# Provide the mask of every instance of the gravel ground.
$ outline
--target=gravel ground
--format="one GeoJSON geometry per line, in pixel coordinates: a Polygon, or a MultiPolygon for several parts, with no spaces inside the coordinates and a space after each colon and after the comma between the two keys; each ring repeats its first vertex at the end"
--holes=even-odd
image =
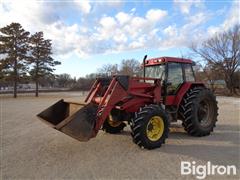
{"type": "Polygon", "coordinates": [[[165,145],[158,149],[152,150],[142,150],[132,142],[130,134],[130,129],[126,128],[123,134],[113,135],[100,132],[97,137],[87,142],[79,142],[47,126],[36,118],[36,114],[38,113],[62,97],[66,100],[82,101],[83,97],[81,93],[74,92],[70,93],[53,93],[41,94],[39,98],[24,95],[14,99],[5,95],[1,97],[1,132],[1,174],[0,179],[187,179],[194,179],[197,177],[190,175],[181,176],[180,171],[180,165],[181,161],[196,161],[196,164],[204,165],[210,160],[212,164],[221,165],[235,165],[237,168],[237,176],[207,176],[207,179],[239,179],[240,157],[239,133],[240,125],[240,100],[237,98],[223,97],[218,97],[219,107],[219,118],[214,133],[210,136],[198,138],[188,136],[184,131],[180,124],[174,124],[168,139],[165,145]]]}

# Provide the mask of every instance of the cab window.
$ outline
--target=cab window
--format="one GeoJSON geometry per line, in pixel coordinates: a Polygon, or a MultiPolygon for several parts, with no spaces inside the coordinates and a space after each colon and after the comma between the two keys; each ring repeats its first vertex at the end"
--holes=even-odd
{"type": "Polygon", "coordinates": [[[187,82],[194,82],[195,80],[195,78],[193,72],[192,65],[190,64],[184,64],[185,73],[185,77],[187,82]]]}
{"type": "Polygon", "coordinates": [[[145,71],[146,75],[144,76],[151,78],[156,78],[160,79],[159,78],[163,79],[165,78],[164,74],[165,76],[165,65],[162,64],[162,65],[149,66],[145,67],[145,71]]]}
{"type": "Polygon", "coordinates": [[[169,95],[173,94],[177,93],[176,92],[183,82],[183,76],[182,65],[179,63],[169,63],[168,66],[168,76],[167,83],[169,84],[167,88],[167,92],[169,95]]]}

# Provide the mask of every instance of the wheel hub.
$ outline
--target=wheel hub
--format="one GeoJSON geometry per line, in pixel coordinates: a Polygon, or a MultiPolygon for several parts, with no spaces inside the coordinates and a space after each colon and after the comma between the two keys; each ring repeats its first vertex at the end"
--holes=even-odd
{"type": "Polygon", "coordinates": [[[201,104],[200,105],[198,111],[198,115],[199,123],[203,126],[208,126],[208,125],[210,122],[210,106],[208,102],[207,101],[203,101],[199,103],[201,104]]]}
{"type": "Polygon", "coordinates": [[[150,120],[147,125],[147,131],[146,129],[147,137],[152,141],[156,141],[160,139],[163,133],[164,129],[164,124],[163,119],[159,116],[153,116],[150,120]]]}
{"type": "Polygon", "coordinates": [[[116,127],[120,126],[122,122],[121,121],[117,121],[113,120],[112,114],[111,116],[110,114],[108,119],[107,119],[110,126],[115,127],[116,127]]]}

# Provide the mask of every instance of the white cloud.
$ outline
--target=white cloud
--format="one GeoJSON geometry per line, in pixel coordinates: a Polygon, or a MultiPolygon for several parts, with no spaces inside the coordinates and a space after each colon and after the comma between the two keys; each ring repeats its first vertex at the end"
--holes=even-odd
{"type": "Polygon", "coordinates": [[[93,54],[114,52],[131,50],[149,46],[154,48],[158,45],[161,38],[158,34],[159,30],[157,27],[159,22],[163,20],[163,18],[167,16],[167,12],[160,9],[151,9],[141,16],[134,16],[136,9],[133,8],[129,13],[123,12],[119,12],[114,16],[110,16],[94,17],[95,19],[93,24],[89,23],[85,17],[85,24],[76,23],[74,24],[67,24],[61,16],[64,10],[74,10],[78,9],[84,16],[91,15],[92,4],[90,4],[86,1],[82,3],[78,1],[64,4],[63,8],[62,4],[54,3],[55,4],[48,3],[47,8],[45,2],[36,3],[36,1],[26,1],[29,3],[4,3],[0,4],[0,13],[4,15],[0,20],[0,26],[4,26],[12,21],[21,23],[25,29],[29,30],[33,33],[37,31],[43,31],[46,38],[52,39],[54,54],[61,55],[76,53],[82,57],[93,54]],[[8,8],[6,9],[6,4],[8,8]]]}
{"type": "Polygon", "coordinates": [[[107,41],[111,41],[111,43],[104,43],[101,45],[108,45],[114,51],[123,51],[135,49],[147,46],[148,41],[154,42],[158,42],[159,37],[157,34],[159,29],[155,28],[160,20],[167,15],[167,12],[159,9],[153,9],[155,10],[150,10],[142,17],[133,15],[132,11],[129,12],[131,13],[121,12],[118,13],[113,17],[106,16],[101,18],[99,22],[100,26],[99,25],[95,34],[96,39],[107,42],[107,41]],[[153,18],[150,20],[147,18],[153,18]]]}
{"type": "Polygon", "coordinates": [[[187,23],[185,24],[181,27],[181,31],[185,33],[185,32],[189,34],[189,33],[192,34],[197,31],[200,31],[201,30],[201,26],[205,24],[204,23],[208,20],[209,16],[209,14],[208,13],[200,12],[201,13],[197,13],[191,16],[186,18],[187,23]]]}
{"type": "Polygon", "coordinates": [[[130,12],[134,13],[136,10],[136,8],[132,8],[130,12]]]}
{"type": "Polygon", "coordinates": [[[201,0],[174,0],[174,4],[178,7],[179,7],[180,11],[184,14],[189,14],[192,6],[198,7],[202,7],[203,5],[203,1],[201,0]]]}
{"type": "Polygon", "coordinates": [[[192,15],[192,16],[188,18],[190,22],[191,25],[197,25],[205,23],[208,17],[208,14],[204,12],[201,12],[194,15],[192,15]]]}
{"type": "Polygon", "coordinates": [[[41,2],[37,3],[33,1],[27,1],[23,3],[19,1],[9,1],[7,2],[5,1],[0,4],[0,12],[1,16],[0,21],[0,25],[3,26],[7,25],[10,22],[19,22],[26,28],[31,28],[33,22],[35,22],[35,25],[42,23],[48,24],[50,20],[55,21],[53,20],[57,20],[52,17],[54,16],[48,16],[50,17],[45,16],[45,13],[40,13],[44,11],[43,6],[41,2]]]}
{"type": "Polygon", "coordinates": [[[131,24],[132,28],[138,30],[136,29],[140,29],[146,26],[147,24],[147,20],[141,17],[137,17],[139,16],[135,17],[131,20],[131,24]]]}
{"type": "Polygon", "coordinates": [[[113,38],[115,42],[122,44],[122,43],[126,43],[128,39],[126,35],[120,31],[113,37],[113,38]]]}
{"type": "Polygon", "coordinates": [[[226,16],[226,18],[223,23],[218,26],[212,26],[208,27],[207,31],[209,36],[212,36],[220,32],[229,30],[231,28],[235,25],[238,24],[240,24],[240,11],[239,13],[240,5],[240,1],[234,1],[232,4],[232,6],[230,10],[227,11],[231,12],[226,16]]]}
{"type": "Polygon", "coordinates": [[[209,28],[208,26],[207,33],[209,36],[213,36],[214,35],[220,31],[220,28],[219,27],[211,26],[209,28]]]}
{"type": "Polygon", "coordinates": [[[189,17],[185,18],[187,22],[181,26],[176,27],[178,26],[176,24],[170,25],[163,30],[163,33],[166,35],[162,42],[163,47],[167,48],[180,47],[184,46],[187,47],[191,45],[192,43],[196,42],[200,42],[206,38],[208,37],[202,26],[208,19],[208,13],[199,12],[189,17]]]}
{"type": "Polygon", "coordinates": [[[119,14],[118,12],[116,16],[115,16],[120,24],[121,25],[126,24],[124,23],[128,23],[131,18],[131,15],[128,14],[123,12],[119,12],[119,14]]]}
{"type": "Polygon", "coordinates": [[[82,0],[76,0],[74,1],[81,11],[86,14],[90,13],[91,7],[90,3],[88,1],[82,0]]]}
{"type": "Polygon", "coordinates": [[[177,36],[177,30],[176,25],[171,25],[169,26],[162,31],[168,36],[172,37],[173,36],[177,36]]]}
{"type": "Polygon", "coordinates": [[[98,32],[97,36],[99,40],[106,40],[110,39],[114,32],[114,29],[116,29],[117,24],[114,18],[112,17],[102,17],[99,22],[100,26],[97,28],[98,32]]]}
{"type": "Polygon", "coordinates": [[[113,17],[104,17],[100,19],[100,24],[105,28],[110,29],[115,27],[116,25],[116,23],[113,17]]]}
{"type": "Polygon", "coordinates": [[[129,48],[134,49],[138,49],[144,47],[144,44],[138,41],[134,41],[129,44],[129,48]]]}
{"type": "Polygon", "coordinates": [[[26,0],[28,1],[22,2],[17,0],[9,1],[5,1],[3,0],[0,4],[0,12],[1,16],[0,21],[0,27],[8,24],[11,22],[18,22],[22,24],[27,30],[33,31],[36,29],[42,30],[47,25],[51,24],[62,19],[61,14],[64,18],[68,18],[69,15],[68,12],[83,14],[88,13],[91,8],[90,4],[86,1],[75,1],[71,2],[51,1],[26,0]]]}
{"type": "Polygon", "coordinates": [[[107,6],[111,8],[111,7],[114,8],[119,8],[123,6],[124,2],[125,1],[119,0],[111,0],[107,1],[97,1],[95,2],[103,5],[106,7],[107,6]]]}
{"type": "Polygon", "coordinates": [[[76,11],[80,13],[84,14],[89,12],[91,8],[87,1],[66,2],[63,7],[61,2],[47,2],[41,1],[29,0],[23,3],[19,1],[4,1],[0,3],[0,12],[1,16],[0,21],[0,27],[6,26],[12,22],[19,22],[23,27],[25,29],[33,33],[37,31],[43,31],[45,37],[51,39],[53,44],[53,48],[54,54],[62,55],[70,53],[76,51],[82,55],[87,54],[79,49],[83,46],[82,43],[89,44],[89,39],[87,35],[88,31],[88,28],[83,26],[84,25],[79,26],[78,24],[68,25],[63,21],[59,15],[65,11],[69,10],[76,11]]]}
{"type": "MultiPolygon", "coordinates": [[[[166,49],[174,47],[180,47],[189,45],[193,41],[199,41],[214,33],[230,27],[239,21],[239,2],[234,2],[231,10],[228,10],[229,14],[220,26],[211,26],[207,29],[204,24],[211,18],[207,12],[203,11],[189,14],[192,7],[200,6],[201,1],[190,1],[175,1],[175,5],[179,7],[184,16],[178,13],[177,15],[182,20],[174,19],[174,23],[166,23],[166,19],[171,20],[173,16],[166,11],[161,9],[150,9],[144,14],[139,14],[134,7],[128,12],[116,11],[117,8],[112,12],[108,14],[105,7],[106,3],[97,2],[97,5],[90,1],[74,1],[62,3],[54,2],[55,3],[40,1],[27,1],[23,3],[18,1],[4,2],[0,4],[0,27],[4,26],[13,22],[18,22],[22,24],[24,28],[32,33],[39,31],[43,31],[46,38],[52,39],[54,54],[60,55],[64,55],[75,53],[81,57],[101,53],[109,53],[123,51],[129,51],[133,49],[150,48],[148,49],[157,48],[166,49]],[[100,16],[93,9],[97,7],[101,7],[103,12],[100,16]]],[[[112,4],[119,7],[123,4],[120,1],[116,4],[112,4]]]]}
{"type": "Polygon", "coordinates": [[[156,22],[161,20],[162,19],[167,16],[167,11],[166,11],[159,9],[151,9],[147,12],[146,17],[148,20],[156,22]]]}
{"type": "Polygon", "coordinates": [[[230,11],[230,13],[222,25],[225,30],[229,29],[230,28],[234,25],[236,24],[240,24],[240,11],[239,13],[240,7],[240,1],[234,1],[232,5],[232,7],[230,11]]]}

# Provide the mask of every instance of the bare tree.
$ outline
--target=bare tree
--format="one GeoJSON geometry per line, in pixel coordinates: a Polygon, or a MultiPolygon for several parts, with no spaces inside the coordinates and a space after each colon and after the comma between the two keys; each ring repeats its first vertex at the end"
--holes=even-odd
{"type": "Polygon", "coordinates": [[[217,67],[215,64],[205,64],[204,68],[203,69],[204,76],[207,78],[208,82],[208,84],[209,84],[212,91],[215,92],[216,88],[216,84],[217,80],[222,79],[224,79],[224,77],[221,72],[221,68],[220,70],[218,65],[217,67]]]}
{"type": "Polygon", "coordinates": [[[64,88],[71,87],[74,83],[74,79],[72,79],[71,75],[66,73],[62,73],[64,74],[60,74],[56,76],[56,81],[59,87],[64,88]]]}
{"type": "MultiPolygon", "coordinates": [[[[45,75],[40,77],[39,80],[39,85],[41,85],[43,87],[49,87],[47,88],[51,87],[51,88],[58,85],[56,85],[57,83],[56,75],[52,74],[47,74],[45,75]]],[[[32,77],[31,78],[32,80],[32,77]]]]}
{"type": "Polygon", "coordinates": [[[100,68],[98,69],[98,73],[109,76],[115,75],[119,73],[118,69],[118,65],[116,64],[106,64],[104,65],[100,68]]]}
{"type": "Polygon", "coordinates": [[[106,76],[110,76],[118,74],[123,75],[127,75],[132,76],[138,74],[140,72],[141,68],[140,62],[134,59],[129,59],[125,60],[122,60],[120,64],[121,65],[115,64],[106,64],[102,66],[102,67],[98,69],[98,73],[108,75],[106,76]]]}
{"type": "Polygon", "coordinates": [[[132,76],[138,74],[140,72],[141,68],[140,62],[134,59],[129,59],[127,60],[123,60],[121,61],[120,70],[120,74],[132,76]]]}
{"type": "Polygon", "coordinates": [[[76,82],[72,88],[74,90],[80,90],[85,91],[90,89],[93,83],[99,75],[95,73],[90,73],[92,74],[88,74],[84,77],[80,77],[76,82]]]}
{"type": "MultiPolygon", "coordinates": [[[[236,25],[231,29],[222,33],[216,34],[214,37],[210,38],[201,44],[191,46],[191,50],[196,53],[202,58],[211,66],[215,68],[223,74],[225,82],[231,94],[236,93],[234,86],[233,78],[234,74],[239,66],[240,62],[240,25],[236,25]]],[[[215,69],[210,69],[213,70],[215,69]]]]}

